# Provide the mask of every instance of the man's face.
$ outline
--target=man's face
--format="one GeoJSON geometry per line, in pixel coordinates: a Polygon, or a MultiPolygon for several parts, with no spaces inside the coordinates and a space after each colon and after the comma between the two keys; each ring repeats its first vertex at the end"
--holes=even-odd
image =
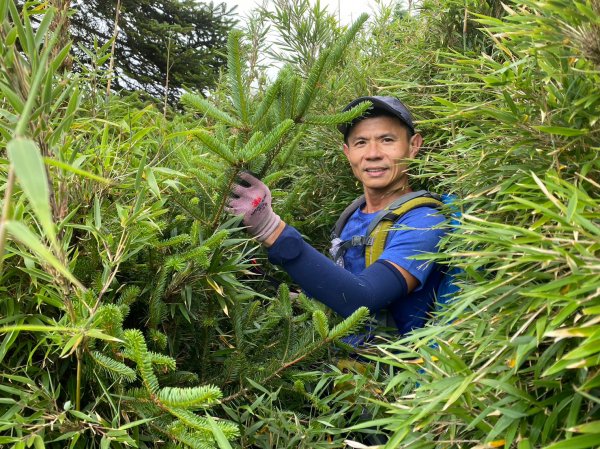
{"type": "Polygon", "coordinates": [[[347,142],[344,146],[344,152],[349,161],[355,176],[362,183],[366,190],[370,190],[374,193],[392,193],[408,185],[407,168],[407,160],[415,157],[422,142],[421,136],[416,134],[409,139],[407,129],[395,118],[387,116],[379,116],[364,119],[355,125],[348,134],[347,142]]]}

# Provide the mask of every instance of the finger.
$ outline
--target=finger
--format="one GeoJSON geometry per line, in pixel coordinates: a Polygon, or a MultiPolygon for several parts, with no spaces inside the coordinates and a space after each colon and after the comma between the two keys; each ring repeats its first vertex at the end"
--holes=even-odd
{"type": "Polygon", "coordinates": [[[247,169],[244,169],[239,172],[241,173],[246,173],[253,177],[254,178],[258,180],[260,180],[260,176],[251,170],[247,169]]]}
{"type": "Polygon", "coordinates": [[[238,184],[234,184],[231,189],[231,194],[237,196],[238,198],[243,197],[247,195],[248,188],[242,186],[238,184]]]}
{"type": "Polygon", "coordinates": [[[233,209],[238,210],[245,204],[247,203],[247,201],[241,200],[238,198],[229,197],[227,201],[226,206],[233,209]]]}
{"type": "Polygon", "coordinates": [[[233,215],[241,215],[241,213],[238,213],[236,209],[226,206],[225,205],[224,210],[225,212],[230,214],[233,215]]]}
{"type": "Polygon", "coordinates": [[[262,184],[262,182],[255,176],[248,171],[242,171],[238,173],[238,177],[244,181],[248,182],[249,186],[258,185],[262,184]]]}

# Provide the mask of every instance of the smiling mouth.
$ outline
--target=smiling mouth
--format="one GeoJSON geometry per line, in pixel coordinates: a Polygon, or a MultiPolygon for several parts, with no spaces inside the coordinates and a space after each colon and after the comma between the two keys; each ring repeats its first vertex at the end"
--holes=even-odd
{"type": "Polygon", "coordinates": [[[370,168],[364,169],[364,173],[365,172],[370,175],[378,175],[383,174],[386,170],[387,172],[387,168],[381,167],[378,167],[374,168],[370,168]]]}

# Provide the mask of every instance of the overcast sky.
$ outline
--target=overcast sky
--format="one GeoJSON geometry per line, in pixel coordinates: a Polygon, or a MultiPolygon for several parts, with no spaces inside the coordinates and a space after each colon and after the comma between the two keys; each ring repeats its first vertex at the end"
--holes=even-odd
{"type": "MultiPolygon", "coordinates": [[[[327,7],[328,11],[338,13],[339,21],[343,24],[348,24],[357,18],[361,13],[366,12],[372,15],[373,9],[377,0],[321,0],[321,7],[327,7]],[[339,7],[341,7],[341,12],[339,7]]],[[[257,4],[261,4],[263,0],[220,0],[225,2],[229,7],[237,5],[236,11],[242,21],[247,12],[255,8],[257,4]]],[[[388,5],[389,1],[383,3],[388,5]]]]}

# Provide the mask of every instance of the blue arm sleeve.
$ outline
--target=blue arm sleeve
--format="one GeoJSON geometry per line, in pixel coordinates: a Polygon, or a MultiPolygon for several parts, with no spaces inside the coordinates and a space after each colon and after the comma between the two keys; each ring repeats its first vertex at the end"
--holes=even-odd
{"type": "Polygon", "coordinates": [[[293,227],[287,225],[282,233],[268,251],[269,260],[273,263],[282,266],[292,278],[309,296],[320,301],[345,318],[362,306],[368,307],[372,313],[388,306],[393,301],[407,294],[407,287],[405,279],[399,271],[389,262],[382,260],[377,261],[367,268],[359,275],[355,275],[337,265],[304,241],[299,232],[293,227]]]}

